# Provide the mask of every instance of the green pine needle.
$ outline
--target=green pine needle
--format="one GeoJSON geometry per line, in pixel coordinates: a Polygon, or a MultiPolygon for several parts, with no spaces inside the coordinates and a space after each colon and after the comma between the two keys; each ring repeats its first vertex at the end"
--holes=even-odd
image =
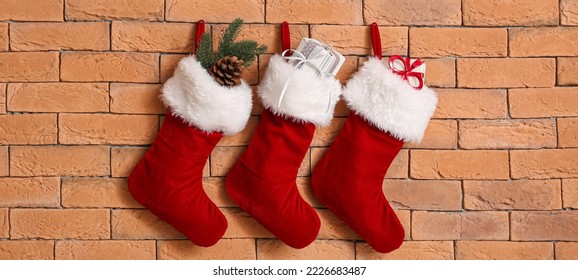
{"type": "Polygon", "coordinates": [[[219,43],[217,51],[213,51],[212,37],[210,32],[204,33],[201,38],[199,44],[197,55],[198,60],[205,69],[209,68],[221,58],[228,56],[236,56],[243,61],[244,66],[249,67],[253,62],[257,56],[266,52],[268,46],[260,45],[255,41],[251,40],[242,40],[236,43],[235,40],[239,35],[244,21],[240,18],[236,18],[224,31],[223,34],[219,39],[219,43]]]}
{"type": "Polygon", "coordinates": [[[217,61],[217,57],[213,51],[212,37],[210,32],[205,32],[201,37],[198,48],[197,57],[202,66],[207,69],[213,65],[217,61]]]}

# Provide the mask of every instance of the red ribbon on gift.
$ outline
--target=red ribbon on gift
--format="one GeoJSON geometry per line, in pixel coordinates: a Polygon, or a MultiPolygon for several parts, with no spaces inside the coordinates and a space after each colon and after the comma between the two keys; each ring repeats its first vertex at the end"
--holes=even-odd
{"type": "Polygon", "coordinates": [[[416,86],[410,85],[418,90],[422,89],[424,85],[424,73],[417,72],[413,72],[413,70],[425,63],[422,61],[424,60],[418,59],[412,63],[410,57],[404,58],[399,55],[394,55],[389,58],[389,66],[393,73],[399,76],[404,80],[409,82],[409,76],[417,79],[420,85],[416,86]],[[401,61],[404,66],[404,69],[399,69],[395,67],[394,62],[397,61],[401,61]]]}

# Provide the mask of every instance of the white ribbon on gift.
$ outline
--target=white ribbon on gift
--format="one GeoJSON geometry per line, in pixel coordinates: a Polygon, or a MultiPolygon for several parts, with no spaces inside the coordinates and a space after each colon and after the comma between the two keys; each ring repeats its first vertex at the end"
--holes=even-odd
{"type": "MultiPolygon", "coordinates": [[[[314,57],[310,58],[306,58],[302,53],[296,50],[290,49],[286,49],[288,50],[283,51],[281,55],[282,56],[289,61],[298,61],[289,77],[285,83],[280,96],[278,103],[278,107],[280,108],[285,95],[289,85],[296,71],[305,64],[309,65],[315,70],[316,70],[318,75],[324,77],[330,75],[326,72],[324,72],[317,66],[311,62],[319,57],[319,53],[314,57]],[[287,56],[287,52],[293,52],[293,54],[298,56],[287,56]]],[[[329,94],[329,99],[327,107],[325,112],[328,112],[331,105],[331,94],[329,94]]]]}

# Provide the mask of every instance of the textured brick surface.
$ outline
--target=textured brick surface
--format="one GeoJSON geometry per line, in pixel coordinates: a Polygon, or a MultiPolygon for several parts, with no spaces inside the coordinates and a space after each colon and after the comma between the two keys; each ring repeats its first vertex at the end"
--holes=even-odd
{"type": "Polygon", "coordinates": [[[36,240],[32,241],[22,240],[4,240],[0,242],[0,260],[50,260],[54,259],[54,241],[48,240],[36,240]]]}
{"type": "MultiPolygon", "coordinates": [[[[241,0],[0,0],[0,259],[365,259],[578,259],[578,30],[578,0],[334,0],[241,0]],[[311,185],[311,174],[343,126],[350,111],[344,98],[337,103],[333,119],[328,127],[318,127],[296,175],[296,188],[320,216],[321,226],[317,239],[303,250],[292,249],[280,241],[230,199],[224,186],[227,174],[249,144],[264,108],[257,93],[273,55],[281,53],[281,23],[289,21],[291,48],[296,48],[304,36],[324,41],[345,56],[345,62],[336,77],[344,86],[373,53],[369,24],[379,23],[384,65],[391,55],[422,57],[427,65],[425,84],[436,91],[439,101],[421,143],[405,143],[379,185],[405,229],[405,241],[399,249],[387,254],[378,253],[315,197],[311,185]],[[246,126],[239,134],[222,137],[199,174],[204,190],[226,216],[229,225],[223,239],[210,248],[198,247],[135,201],[128,190],[128,177],[152,144],[168,111],[159,97],[164,83],[172,76],[179,61],[193,52],[197,22],[205,19],[215,45],[229,22],[239,16],[246,22],[238,38],[254,40],[269,47],[242,75],[253,91],[253,110],[246,126]]],[[[273,161],[262,164],[284,164],[273,161]]]]}
{"type": "Polygon", "coordinates": [[[145,260],[156,259],[156,247],[154,241],[115,241],[111,240],[109,241],[60,241],[56,242],[55,251],[55,258],[61,260],[121,260],[126,259],[145,260]]]}
{"type": "Polygon", "coordinates": [[[28,52],[26,53],[18,52],[12,53],[0,53],[0,61],[3,61],[0,65],[0,81],[7,82],[29,82],[52,81],[59,81],[59,54],[56,52],[28,52]]]}
{"type": "Polygon", "coordinates": [[[410,56],[417,57],[441,57],[450,56],[473,57],[502,57],[506,55],[507,51],[507,41],[508,34],[506,29],[488,28],[412,28],[409,35],[411,39],[410,48],[410,56]]]}
{"type": "Polygon", "coordinates": [[[487,0],[483,1],[473,0],[462,0],[463,8],[464,25],[475,26],[528,26],[557,25],[559,16],[558,13],[558,0],[545,0],[541,1],[527,0],[487,0]]]}
{"type": "Polygon", "coordinates": [[[518,211],[511,214],[511,240],[518,240],[541,241],[551,240],[570,241],[578,241],[578,214],[573,211],[562,211],[542,212],[538,211],[528,212],[518,211]]]}
{"type": "Polygon", "coordinates": [[[578,91],[578,87],[564,87],[562,88],[536,89],[513,89],[509,91],[509,109],[511,117],[516,118],[550,117],[578,116],[578,91]]]}
{"type": "Polygon", "coordinates": [[[109,24],[105,22],[73,22],[69,23],[49,23],[45,24],[29,23],[12,24],[10,29],[11,49],[18,51],[57,50],[106,50],[110,48],[109,28],[109,24]]]}
{"type": "Polygon", "coordinates": [[[60,179],[55,177],[34,177],[32,178],[0,178],[0,196],[2,197],[2,201],[0,201],[0,207],[60,207],[60,179]]]}
{"type": "Polygon", "coordinates": [[[65,239],[69,238],[76,239],[106,239],[110,238],[110,219],[109,210],[93,209],[55,209],[51,210],[45,209],[12,209],[11,214],[10,232],[13,239],[28,239],[32,238],[51,239],[65,239]]]}
{"type": "Polygon", "coordinates": [[[47,0],[43,1],[29,0],[21,0],[17,1],[9,0],[1,0],[0,5],[2,8],[0,11],[0,20],[27,21],[63,21],[63,6],[64,0],[47,0]]]}
{"type": "Polygon", "coordinates": [[[556,147],[556,134],[555,123],[551,120],[519,120],[515,121],[497,120],[466,120],[460,122],[459,141],[460,147],[466,149],[492,149],[515,148],[549,148],[556,147]]]}
{"type": "Polygon", "coordinates": [[[416,0],[410,1],[388,0],[366,0],[364,8],[364,18],[366,23],[375,22],[381,25],[461,25],[461,4],[459,0],[416,0]]]}
{"type": "Polygon", "coordinates": [[[164,5],[163,0],[140,0],[137,2],[129,0],[66,0],[66,13],[65,15],[67,20],[99,20],[103,19],[108,20],[149,20],[154,21],[163,19],[163,15],[164,5]]]}
{"type": "Polygon", "coordinates": [[[103,83],[10,83],[7,89],[7,111],[24,112],[108,112],[109,101],[108,85],[103,83]]]}
{"type": "Polygon", "coordinates": [[[511,151],[511,170],[512,178],[529,178],[536,179],[559,178],[575,178],[578,171],[578,165],[575,164],[576,157],[578,156],[578,149],[549,149],[547,150],[529,150],[511,151]]]}
{"type": "Polygon", "coordinates": [[[551,260],[554,256],[554,249],[552,243],[540,242],[512,242],[490,241],[458,241],[456,247],[456,259],[463,260],[551,260]]]}
{"type": "Polygon", "coordinates": [[[464,208],[470,210],[490,210],[495,209],[508,210],[513,209],[540,210],[546,210],[561,209],[562,205],[562,199],[560,182],[557,180],[516,180],[514,181],[464,181],[463,185],[464,195],[464,208]]]}
{"type": "Polygon", "coordinates": [[[466,88],[509,88],[532,87],[552,87],[555,83],[555,60],[547,58],[509,58],[505,59],[499,58],[492,58],[490,59],[462,59],[457,61],[457,68],[458,86],[466,88]]]}

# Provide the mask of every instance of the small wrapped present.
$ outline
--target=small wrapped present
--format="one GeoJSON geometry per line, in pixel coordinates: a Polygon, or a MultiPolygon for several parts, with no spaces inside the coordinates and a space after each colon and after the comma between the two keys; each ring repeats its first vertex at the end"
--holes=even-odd
{"type": "Polygon", "coordinates": [[[344,56],[332,49],[333,48],[317,40],[309,38],[303,38],[297,49],[293,53],[291,57],[298,58],[294,60],[293,65],[299,68],[311,70],[313,72],[319,75],[324,74],[334,77],[338,72],[342,66],[345,60],[344,56]],[[303,61],[307,61],[307,63],[303,63],[303,61]]]}

